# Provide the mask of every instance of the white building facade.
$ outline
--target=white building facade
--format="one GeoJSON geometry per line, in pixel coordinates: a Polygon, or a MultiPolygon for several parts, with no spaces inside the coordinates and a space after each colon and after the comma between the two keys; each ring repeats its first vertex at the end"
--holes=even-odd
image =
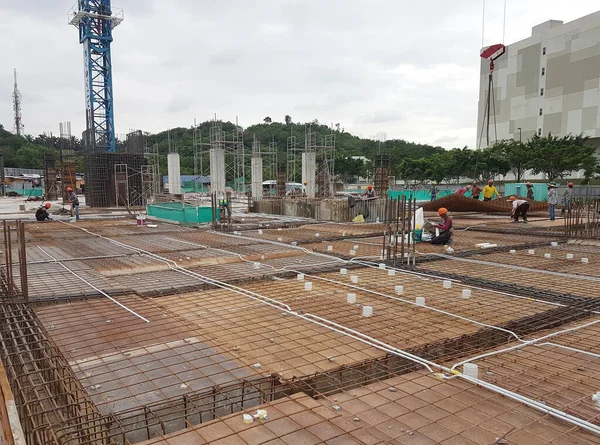
{"type": "MultiPolygon", "coordinates": [[[[536,134],[541,135],[553,134],[559,136],[583,133],[590,137],[590,142],[600,147],[600,11],[567,23],[552,20],[533,27],[531,37],[507,46],[505,53],[496,60],[493,75],[493,94],[495,100],[491,110],[489,128],[490,146],[497,140],[512,139],[526,141],[536,134]]],[[[481,59],[481,68],[477,134],[477,148],[489,146],[486,136],[486,106],[488,97],[490,65],[489,60],[481,59]]]]}

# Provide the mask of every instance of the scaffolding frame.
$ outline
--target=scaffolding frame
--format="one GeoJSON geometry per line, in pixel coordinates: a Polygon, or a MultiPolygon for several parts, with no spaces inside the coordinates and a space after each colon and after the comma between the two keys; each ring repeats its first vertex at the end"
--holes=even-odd
{"type": "Polygon", "coordinates": [[[65,190],[70,186],[74,191],[76,188],[76,166],[73,147],[72,149],[71,122],[63,122],[59,123],[60,137],[60,179],[62,191],[60,193],[63,198],[63,204],[70,204],[70,194],[65,190]]]}
{"type": "Polygon", "coordinates": [[[245,178],[246,176],[246,161],[245,150],[243,140],[243,129],[236,123],[235,127],[231,135],[226,133],[222,130],[222,122],[215,119],[212,121],[210,129],[210,149],[224,149],[225,155],[225,170],[226,186],[231,187],[235,192],[244,193],[247,191],[245,178]]]}
{"type": "Polygon", "coordinates": [[[320,140],[317,139],[317,134],[312,131],[312,127],[310,124],[305,127],[305,151],[308,153],[316,153],[316,170],[315,174],[316,184],[316,197],[332,197],[334,194],[334,185],[335,133],[328,134],[320,140]]]}
{"type": "Polygon", "coordinates": [[[289,136],[287,139],[286,156],[286,171],[287,181],[296,183],[301,181],[301,156],[303,149],[298,146],[296,136],[289,136]]]}
{"type": "Polygon", "coordinates": [[[211,147],[211,142],[203,142],[202,137],[202,133],[199,126],[194,123],[193,138],[194,173],[195,177],[194,190],[197,193],[205,190],[202,190],[203,184],[202,179],[211,175],[206,170],[207,166],[209,166],[210,160],[209,151],[211,147]],[[199,183],[198,178],[202,181],[199,183]]]}
{"type": "MultiPolygon", "coordinates": [[[[148,161],[148,165],[152,166],[151,169],[153,176],[153,183],[151,193],[148,197],[148,200],[153,196],[162,192],[162,179],[160,176],[160,157],[158,143],[154,143],[151,147],[147,146],[144,149],[144,158],[148,161]]],[[[142,173],[144,170],[142,168],[142,173]]]]}

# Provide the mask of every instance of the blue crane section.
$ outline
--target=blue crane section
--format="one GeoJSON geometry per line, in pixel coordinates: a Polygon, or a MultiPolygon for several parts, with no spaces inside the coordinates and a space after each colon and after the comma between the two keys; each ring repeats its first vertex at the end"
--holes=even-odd
{"type": "Polygon", "coordinates": [[[112,30],[123,21],[123,14],[122,10],[114,11],[111,7],[111,0],[78,0],[77,4],[69,11],[69,24],[79,28],[79,42],[83,45],[84,63],[86,125],[88,141],[94,151],[114,152],[116,147],[114,121],[114,113],[111,54],[112,30]]]}

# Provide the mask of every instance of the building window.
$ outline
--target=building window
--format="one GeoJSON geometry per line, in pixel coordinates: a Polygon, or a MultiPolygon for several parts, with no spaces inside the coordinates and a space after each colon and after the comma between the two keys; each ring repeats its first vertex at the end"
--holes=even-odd
{"type": "Polygon", "coordinates": [[[544,94],[544,88],[541,88],[540,92],[540,96],[543,96],[544,94]]]}
{"type": "Polygon", "coordinates": [[[545,74],[545,67],[542,67],[541,74],[543,77],[545,74]]]}
{"type": "Polygon", "coordinates": [[[539,110],[539,115],[542,116],[543,114],[543,110],[541,107],[539,110]]]}
{"type": "Polygon", "coordinates": [[[538,136],[541,136],[542,130],[541,128],[538,128],[538,136]]]}
{"type": "Polygon", "coordinates": [[[546,56],[546,47],[543,47],[543,52],[542,50],[544,56],[545,54],[546,56]]]}

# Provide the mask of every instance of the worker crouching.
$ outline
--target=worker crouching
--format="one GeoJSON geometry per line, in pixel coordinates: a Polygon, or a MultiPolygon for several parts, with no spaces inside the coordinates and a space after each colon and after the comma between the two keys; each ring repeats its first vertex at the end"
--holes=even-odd
{"type": "Polygon", "coordinates": [[[527,213],[530,206],[529,202],[523,199],[519,199],[512,195],[509,199],[510,202],[512,202],[512,208],[511,217],[514,223],[519,223],[519,217],[522,218],[524,223],[527,223],[527,213]]]}
{"type": "Polygon", "coordinates": [[[438,211],[438,215],[441,217],[442,221],[441,223],[434,226],[435,228],[439,230],[439,234],[431,239],[431,244],[440,245],[444,245],[449,243],[452,237],[452,219],[449,217],[447,208],[440,208],[438,211]]]}
{"type": "Polygon", "coordinates": [[[48,202],[47,202],[39,208],[37,210],[35,214],[36,220],[39,221],[46,221],[46,220],[50,221],[51,219],[49,215],[48,210],[51,206],[52,205],[48,202]]]}

